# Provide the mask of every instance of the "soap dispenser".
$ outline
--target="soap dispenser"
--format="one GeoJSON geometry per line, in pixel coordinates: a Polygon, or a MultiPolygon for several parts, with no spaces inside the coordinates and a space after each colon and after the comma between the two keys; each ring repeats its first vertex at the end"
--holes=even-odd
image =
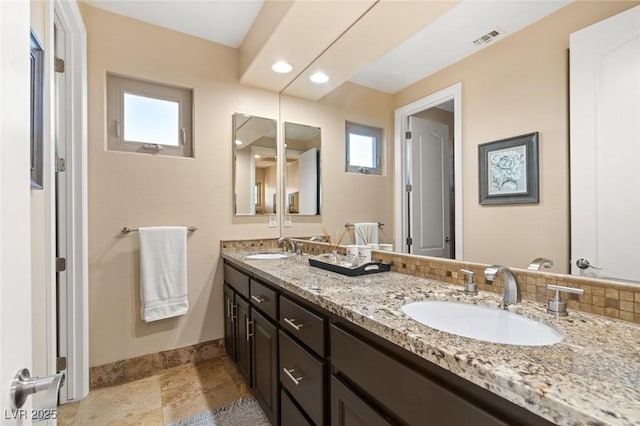
{"type": "Polygon", "coordinates": [[[473,282],[473,280],[474,272],[469,270],[463,269],[459,270],[465,275],[464,292],[465,294],[470,295],[474,295],[478,294],[477,285],[477,284],[473,282]]]}

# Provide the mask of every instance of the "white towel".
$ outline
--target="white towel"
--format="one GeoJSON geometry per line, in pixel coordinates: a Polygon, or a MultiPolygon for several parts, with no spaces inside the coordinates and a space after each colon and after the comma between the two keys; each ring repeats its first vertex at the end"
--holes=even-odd
{"type": "Polygon", "coordinates": [[[140,243],[140,274],[141,316],[144,321],[149,322],[186,314],[188,310],[187,286],[187,227],[140,227],[139,231],[140,243]]]}
{"type": "Polygon", "coordinates": [[[367,222],[363,223],[354,223],[354,231],[356,239],[356,245],[373,244],[378,244],[378,232],[379,224],[376,222],[367,222]],[[369,240],[365,242],[361,236],[369,236],[369,240]]]}

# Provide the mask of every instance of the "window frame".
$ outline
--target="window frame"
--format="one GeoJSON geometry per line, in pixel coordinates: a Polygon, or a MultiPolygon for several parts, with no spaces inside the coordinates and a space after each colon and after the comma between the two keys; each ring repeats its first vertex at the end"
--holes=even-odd
{"type": "Polygon", "coordinates": [[[30,185],[32,189],[43,189],[43,156],[44,134],[44,79],[45,75],[44,68],[44,48],[32,28],[30,31],[30,185]]]}
{"type": "Polygon", "coordinates": [[[382,175],[383,151],[383,145],[382,141],[383,137],[383,129],[381,128],[345,121],[345,172],[373,175],[382,175]],[[350,164],[350,135],[352,134],[374,138],[375,142],[372,155],[373,155],[376,161],[376,167],[368,167],[353,165],[350,164]]]}
{"type": "Polygon", "coordinates": [[[107,73],[107,150],[183,157],[194,157],[193,130],[193,93],[192,89],[134,78],[111,73],[107,73]],[[155,143],[145,143],[134,141],[128,141],[124,139],[125,118],[124,113],[124,93],[139,96],[178,103],[179,107],[178,138],[179,142],[178,146],[155,143]]]}

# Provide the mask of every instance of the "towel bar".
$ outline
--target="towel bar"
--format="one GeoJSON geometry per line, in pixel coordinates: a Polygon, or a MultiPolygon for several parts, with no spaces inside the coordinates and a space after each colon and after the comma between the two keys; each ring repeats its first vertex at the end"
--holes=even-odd
{"type": "MultiPolygon", "coordinates": [[[[350,223],[345,223],[344,227],[352,227],[355,225],[350,223]]],[[[384,225],[384,223],[378,222],[378,227],[383,227],[384,225]]]]}
{"type": "MultiPolygon", "coordinates": [[[[131,232],[137,232],[140,230],[137,228],[124,227],[121,231],[124,234],[128,234],[131,232]]],[[[187,229],[188,231],[193,232],[197,231],[199,229],[198,227],[194,225],[191,225],[187,227],[187,229]]]]}

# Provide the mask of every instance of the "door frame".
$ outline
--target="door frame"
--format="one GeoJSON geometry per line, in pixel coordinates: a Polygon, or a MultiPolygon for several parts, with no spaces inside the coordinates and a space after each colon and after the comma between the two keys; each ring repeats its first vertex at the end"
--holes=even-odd
{"type": "Polygon", "coordinates": [[[399,251],[406,252],[407,248],[406,242],[408,222],[407,199],[408,195],[405,189],[407,168],[406,141],[404,137],[408,127],[408,117],[451,100],[454,102],[454,151],[455,225],[455,259],[463,260],[463,228],[462,213],[463,209],[462,178],[462,81],[451,86],[396,109],[395,113],[394,176],[394,224],[395,246],[399,251]]]}
{"type": "Polygon", "coordinates": [[[48,344],[48,365],[55,374],[57,346],[56,315],[56,278],[55,265],[56,243],[55,164],[56,141],[55,136],[55,75],[53,71],[54,51],[54,23],[56,18],[64,29],[66,36],[66,58],[65,65],[66,129],[67,139],[58,143],[65,143],[67,159],[66,179],[67,201],[66,206],[67,268],[68,295],[67,300],[66,324],[59,325],[66,328],[68,339],[65,350],[68,355],[66,381],[60,392],[60,402],[64,403],[82,399],[87,396],[89,389],[88,320],[88,247],[87,224],[87,58],[86,31],[77,3],[61,0],[46,3],[45,18],[47,33],[46,50],[51,53],[48,58],[51,71],[47,77],[51,111],[48,134],[51,141],[45,149],[46,176],[45,195],[46,200],[47,268],[48,344]]]}

